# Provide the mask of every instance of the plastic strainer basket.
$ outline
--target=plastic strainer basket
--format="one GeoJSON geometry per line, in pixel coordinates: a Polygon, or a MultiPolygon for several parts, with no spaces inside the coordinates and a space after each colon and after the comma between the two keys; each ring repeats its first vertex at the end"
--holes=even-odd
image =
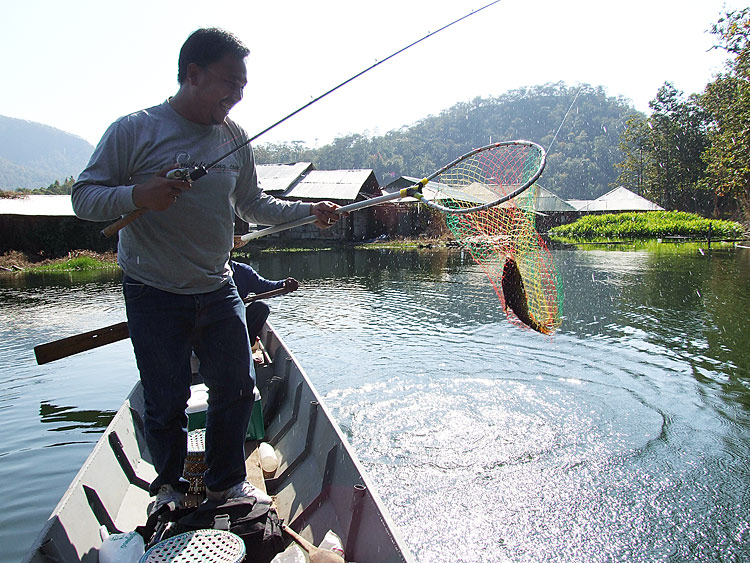
{"type": "Polygon", "coordinates": [[[177,535],[162,541],[147,550],[140,560],[140,563],[163,563],[167,562],[182,563],[194,562],[219,563],[239,563],[244,561],[246,552],[245,545],[242,539],[237,535],[227,531],[210,529],[192,531],[177,535]]]}

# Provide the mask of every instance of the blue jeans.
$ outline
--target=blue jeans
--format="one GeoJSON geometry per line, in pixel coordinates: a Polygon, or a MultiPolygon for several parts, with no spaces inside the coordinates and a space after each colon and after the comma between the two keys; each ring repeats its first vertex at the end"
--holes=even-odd
{"type": "Polygon", "coordinates": [[[144,390],[146,440],[157,475],[149,488],[154,495],[162,484],[171,484],[176,490],[187,491],[188,483],[182,477],[187,448],[187,417],[185,412],[190,392],[191,375],[190,358],[193,350],[200,361],[200,372],[209,390],[209,401],[206,418],[206,463],[208,467],[204,477],[206,486],[213,491],[225,490],[246,478],[244,443],[253,405],[253,391],[255,377],[245,317],[245,309],[232,280],[218,290],[206,294],[184,295],[166,292],[144,284],[125,276],[123,286],[129,330],[144,390]]]}
{"type": "Polygon", "coordinates": [[[260,335],[262,329],[270,313],[270,309],[268,305],[261,301],[255,301],[246,306],[246,322],[251,345],[254,345],[255,341],[260,335]]]}

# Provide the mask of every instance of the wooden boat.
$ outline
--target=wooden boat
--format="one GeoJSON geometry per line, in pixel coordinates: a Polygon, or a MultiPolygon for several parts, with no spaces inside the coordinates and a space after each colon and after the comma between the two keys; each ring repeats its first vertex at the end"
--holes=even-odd
{"type": "MultiPolygon", "coordinates": [[[[257,385],[261,393],[265,438],[274,448],[280,463],[274,474],[263,477],[255,440],[246,443],[248,479],[274,497],[278,513],[288,526],[317,546],[330,529],[341,538],[346,560],[361,563],[407,562],[412,560],[384,507],[339,428],[334,422],[306,374],[277,333],[267,324],[261,337],[260,363],[256,363],[257,385]]],[[[106,526],[109,531],[129,531],[144,523],[151,497],[147,493],[148,484],[155,476],[143,434],[143,390],[139,382],[117,413],[54,510],[26,558],[27,562],[54,561],[58,562],[97,561],[101,526],[106,526]]]]}

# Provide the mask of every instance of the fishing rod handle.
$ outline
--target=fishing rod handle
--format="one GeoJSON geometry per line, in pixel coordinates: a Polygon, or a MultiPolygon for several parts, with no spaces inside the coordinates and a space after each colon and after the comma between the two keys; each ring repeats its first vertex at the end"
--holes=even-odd
{"type": "Polygon", "coordinates": [[[147,211],[147,208],[139,208],[101,230],[101,234],[107,238],[110,238],[122,229],[134,221],[144,213],[147,211]]]}
{"type": "MultiPolygon", "coordinates": [[[[204,176],[208,173],[206,168],[202,166],[193,168],[181,168],[170,170],[166,175],[166,179],[175,179],[187,181],[191,183],[204,176]]],[[[101,232],[106,238],[110,238],[139,217],[148,209],[141,208],[134,211],[103,229],[101,232]]]]}

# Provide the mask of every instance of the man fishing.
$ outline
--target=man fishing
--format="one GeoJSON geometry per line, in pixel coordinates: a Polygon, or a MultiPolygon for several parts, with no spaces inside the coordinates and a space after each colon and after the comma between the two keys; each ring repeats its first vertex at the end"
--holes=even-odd
{"type": "Polygon", "coordinates": [[[190,358],[194,349],[211,396],[207,412],[205,484],[208,498],[215,501],[263,494],[246,481],[244,441],[253,405],[254,372],[243,303],[233,280],[229,260],[233,242],[233,220],[235,213],[248,222],[273,225],[315,214],[319,228],[329,227],[338,220],[337,205],[326,201],[313,204],[277,200],[259,189],[253,153],[249,143],[208,169],[208,174],[194,182],[166,177],[170,169],[206,166],[248,139],[244,130],[227,117],[231,109],[242,99],[247,80],[245,60],[249,51],[234,35],[213,27],[193,32],[179,51],[177,93],[162,104],[121,117],[108,128],[72,189],[72,203],[77,217],[105,222],[144,208],[149,209],[120,232],[117,260],[123,271],[123,289],[129,330],[145,395],[145,435],[157,474],[149,489],[156,497],[151,512],[170,502],[182,506],[189,484],[182,476],[187,447],[187,421],[185,413],[191,379],[190,358]]]}

